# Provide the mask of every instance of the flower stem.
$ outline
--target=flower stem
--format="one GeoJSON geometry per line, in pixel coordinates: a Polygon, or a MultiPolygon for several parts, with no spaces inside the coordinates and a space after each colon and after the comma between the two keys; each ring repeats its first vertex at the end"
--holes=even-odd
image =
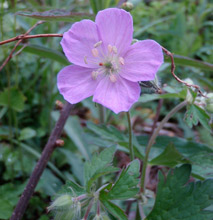
{"type": "Polygon", "coordinates": [[[134,160],[134,153],[132,139],[132,132],[131,119],[130,114],[131,113],[127,112],[128,125],[129,135],[129,145],[130,157],[131,161],[134,160]]]}
{"type": "Polygon", "coordinates": [[[143,166],[141,180],[141,192],[145,192],[145,184],[146,170],[148,162],[148,159],[151,148],[153,145],[155,141],[155,140],[158,135],[160,131],[163,127],[166,122],[167,124],[167,122],[174,114],[187,105],[187,101],[183,101],[178,105],[173,108],[164,118],[160,123],[156,130],[153,133],[148,143],[146,150],[145,157],[143,162],[143,166]]]}
{"type": "Polygon", "coordinates": [[[94,202],[94,199],[92,199],[89,204],[85,214],[83,218],[83,220],[87,220],[88,217],[94,202]]]}
{"type": "Polygon", "coordinates": [[[101,124],[104,124],[105,122],[105,110],[104,106],[100,105],[99,106],[99,120],[101,124]]]}

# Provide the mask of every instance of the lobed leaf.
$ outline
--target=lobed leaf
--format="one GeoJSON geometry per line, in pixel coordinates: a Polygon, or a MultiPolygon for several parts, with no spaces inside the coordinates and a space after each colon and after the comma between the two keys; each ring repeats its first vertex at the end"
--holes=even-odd
{"type": "Polygon", "coordinates": [[[123,200],[128,199],[133,197],[138,193],[139,189],[137,186],[137,185],[139,181],[138,176],[139,176],[140,164],[138,160],[133,160],[135,161],[131,162],[127,168],[122,170],[122,171],[118,179],[109,191],[107,192],[103,189],[100,196],[102,199],[103,200],[123,200]]]}
{"type": "Polygon", "coordinates": [[[185,120],[187,124],[188,124],[190,128],[194,125],[196,126],[198,123],[199,121],[206,129],[210,130],[210,124],[209,126],[210,117],[203,109],[194,104],[192,104],[188,106],[187,111],[185,115],[185,120]]]}
{"type": "Polygon", "coordinates": [[[87,161],[85,164],[84,169],[84,178],[86,187],[88,192],[89,192],[92,185],[97,179],[99,177],[103,175],[105,175],[109,173],[118,171],[118,169],[116,168],[111,166],[111,161],[112,163],[113,158],[116,148],[114,147],[109,147],[111,148],[107,148],[100,153],[99,155],[95,155],[93,156],[91,161],[87,161]]]}
{"type": "Polygon", "coordinates": [[[188,220],[194,220],[196,219],[209,220],[213,218],[213,211],[208,210],[208,207],[212,204],[213,200],[213,179],[209,179],[204,181],[192,182],[186,185],[186,184],[189,179],[191,171],[191,165],[185,164],[180,167],[175,169],[168,174],[166,182],[162,173],[159,174],[160,181],[157,189],[156,201],[153,209],[150,214],[146,218],[146,220],[166,220],[164,219],[177,220],[181,219],[188,220]]]}

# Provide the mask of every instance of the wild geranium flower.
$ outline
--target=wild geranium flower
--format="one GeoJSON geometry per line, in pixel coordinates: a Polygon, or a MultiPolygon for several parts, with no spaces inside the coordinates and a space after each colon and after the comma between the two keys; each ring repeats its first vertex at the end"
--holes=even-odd
{"type": "Polygon", "coordinates": [[[110,8],[99,12],[96,17],[95,22],[88,20],[84,20],[74,23],[70,29],[64,33],[61,43],[64,52],[68,60],[74,64],[64,68],[59,72],[57,82],[58,88],[64,99],[73,104],[77,103],[88,97],[93,96],[93,101],[99,103],[117,113],[124,111],[128,111],[135,102],[139,99],[140,93],[140,87],[138,81],[149,81],[154,79],[157,72],[163,61],[163,55],[161,47],[158,43],[152,40],[143,40],[131,45],[133,38],[133,23],[132,16],[127,12],[121,9],[110,8]]]}

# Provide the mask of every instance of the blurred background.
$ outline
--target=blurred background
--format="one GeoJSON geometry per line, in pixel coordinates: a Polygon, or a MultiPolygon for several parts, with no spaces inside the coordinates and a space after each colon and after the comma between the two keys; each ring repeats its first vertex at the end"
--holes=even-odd
{"type": "MultiPolygon", "coordinates": [[[[38,38],[23,41],[16,50],[11,61],[0,71],[0,219],[8,219],[38,159],[59,114],[57,109],[56,100],[64,101],[62,97],[58,92],[56,84],[56,77],[61,68],[69,64],[64,55],[60,43],[61,38],[38,38]]],[[[182,79],[186,79],[190,82],[200,85],[203,91],[210,92],[213,88],[212,80],[213,76],[212,69],[208,64],[213,62],[213,5],[211,1],[203,0],[132,0],[133,8],[131,12],[134,22],[134,38],[139,40],[148,39],[153,39],[173,53],[180,56],[176,63],[176,74],[182,79]],[[205,64],[188,60],[190,58],[205,62],[205,64]]],[[[98,131],[94,126],[100,122],[98,107],[88,98],[81,103],[77,104],[72,112],[73,116],[69,118],[63,137],[65,144],[63,148],[56,149],[36,189],[35,193],[25,214],[24,219],[28,220],[37,219],[43,220],[50,219],[46,214],[46,208],[51,200],[51,196],[55,195],[67,178],[83,184],[83,176],[79,175],[83,169],[83,163],[95,151],[100,147],[108,146],[113,143],[103,134],[98,140],[98,131]]],[[[93,13],[89,0],[5,0],[0,1],[0,40],[2,41],[24,33],[39,20],[35,17],[46,15],[40,12],[59,9],[76,12],[93,13]]],[[[164,144],[175,143],[177,148],[184,153],[184,142],[191,150],[191,159],[194,155],[193,147],[197,142],[196,149],[207,148],[213,150],[213,139],[208,129],[199,124],[191,128],[184,122],[184,111],[179,113],[162,129],[160,134],[169,138],[162,139],[164,144]]],[[[138,138],[138,143],[144,148],[152,127],[159,101],[151,89],[143,88],[140,100],[131,110],[133,129],[138,138]]],[[[36,27],[30,34],[51,33],[58,33],[62,34],[71,27],[76,18],[57,19],[57,15],[62,11],[54,11],[54,15],[46,22],[36,27]]],[[[180,93],[186,89],[171,76],[169,58],[165,58],[165,62],[158,73],[159,87],[169,93],[180,93]]],[[[125,114],[115,115],[106,109],[106,123],[113,125],[123,133],[127,133],[128,126],[125,114]]],[[[198,164],[194,171],[200,174],[200,178],[212,175],[213,163],[211,159],[202,154],[199,158],[198,164]]],[[[163,118],[173,107],[180,102],[181,96],[171,97],[163,99],[159,120],[163,118]]],[[[14,46],[15,42],[0,46],[0,66],[4,62],[14,46]]],[[[121,151],[117,153],[118,165],[122,166],[129,162],[128,156],[121,151]]],[[[111,7],[115,7],[119,1],[109,1],[111,7]]],[[[161,146],[156,146],[154,153],[159,152],[161,146]]],[[[157,184],[150,186],[155,188],[157,184]]]]}

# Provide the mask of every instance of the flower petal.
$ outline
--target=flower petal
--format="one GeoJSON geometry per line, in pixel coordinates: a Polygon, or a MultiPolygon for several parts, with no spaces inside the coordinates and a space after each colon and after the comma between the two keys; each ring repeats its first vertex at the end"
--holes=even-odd
{"type": "Polygon", "coordinates": [[[98,66],[88,61],[94,60],[93,53],[92,55],[92,50],[97,42],[100,41],[98,36],[97,27],[95,23],[93,21],[89,20],[82,20],[82,21],[74,23],[70,29],[66,32],[63,34],[63,38],[61,42],[62,47],[65,54],[68,60],[73,64],[85,67],[92,68],[96,67],[98,66]],[[87,57],[88,63],[87,65],[85,62],[85,57],[87,57]]]}
{"type": "Polygon", "coordinates": [[[118,50],[118,54],[121,56],[125,53],[131,44],[133,35],[133,23],[132,16],[127,12],[121,9],[111,8],[99,12],[96,17],[96,21],[95,21],[98,27],[98,30],[105,47],[106,52],[107,50],[108,45],[116,46],[118,50]]]}
{"type": "Polygon", "coordinates": [[[156,42],[152,40],[143,40],[132,45],[129,50],[125,55],[124,57],[125,63],[122,67],[120,75],[125,78],[129,80],[134,82],[141,81],[147,81],[154,80],[156,74],[160,66],[162,65],[164,58],[161,46],[156,42]]]}
{"type": "Polygon", "coordinates": [[[99,81],[98,79],[94,80],[91,75],[92,70],[94,69],[86,68],[74,65],[71,65],[64,68],[58,73],[57,80],[57,85],[60,92],[63,95],[64,99],[72,104],[78,103],[84,99],[93,95],[99,81]]]}
{"type": "Polygon", "coordinates": [[[93,101],[99,103],[115,112],[116,114],[122,111],[123,111],[127,112],[135,102],[139,99],[140,93],[140,87],[138,83],[132,82],[118,76],[116,82],[111,82],[111,80],[107,76],[101,80],[96,89],[94,94],[93,101]]]}

